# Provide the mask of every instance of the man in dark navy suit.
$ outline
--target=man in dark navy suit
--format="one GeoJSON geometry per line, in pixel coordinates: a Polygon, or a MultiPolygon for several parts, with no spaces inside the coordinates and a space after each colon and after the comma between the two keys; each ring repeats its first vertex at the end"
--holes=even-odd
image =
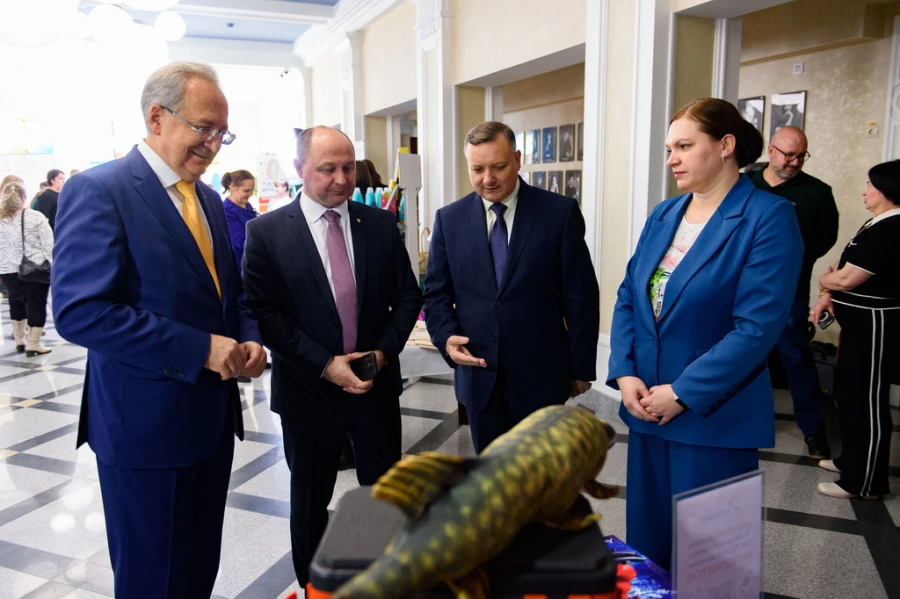
{"type": "Polygon", "coordinates": [[[354,147],[346,135],[329,127],[313,127],[298,134],[296,168],[304,182],[301,194],[291,204],[249,222],[242,268],[250,306],[259,321],[264,343],[273,352],[271,409],[281,416],[286,458],[291,474],[291,533],[294,568],[301,586],[307,583],[310,562],[328,522],[327,508],[333,494],[343,442],[348,433],[353,443],[359,484],[371,485],[401,457],[399,396],[402,390],[398,356],[406,342],[421,310],[421,294],[392,212],[348,201],[356,182],[354,147]],[[372,380],[360,380],[349,364],[374,353],[378,373],[372,380]]]}
{"type": "Polygon", "coordinates": [[[89,349],[77,444],[87,441],[96,454],[116,597],[181,598],[210,597],[218,571],[223,521],[235,439],[244,435],[236,376],[259,377],[267,363],[258,327],[245,303],[240,277],[230,244],[221,197],[199,180],[223,144],[231,144],[227,102],[217,83],[216,73],[207,65],[181,62],[162,67],[146,81],[141,101],[149,136],[125,157],[73,176],[62,192],[57,213],[51,287],[56,327],[62,337],[89,349]]]}
{"type": "Polygon", "coordinates": [[[492,120],[472,128],[466,136],[465,150],[473,193],[441,209],[436,214],[425,283],[425,307],[427,327],[432,341],[455,371],[456,397],[468,410],[475,449],[480,453],[488,444],[538,408],[563,402],[585,392],[595,378],[599,322],[599,289],[584,236],[586,226],[576,200],[529,186],[517,176],[522,161],[511,128],[492,120]]]}

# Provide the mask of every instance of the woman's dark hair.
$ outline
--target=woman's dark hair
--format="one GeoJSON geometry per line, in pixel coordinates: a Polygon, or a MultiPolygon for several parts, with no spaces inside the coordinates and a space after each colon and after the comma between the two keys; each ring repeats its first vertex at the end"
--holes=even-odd
{"type": "Polygon", "coordinates": [[[870,183],[890,201],[896,205],[900,205],[900,160],[893,160],[873,166],[869,171],[868,176],[870,183]]]}
{"type": "Polygon", "coordinates": [[[64,173],[61,169],[53,169],[47,172],[47,181],[48,185],[52,186],[53,180],[64,173]]]}
{"type": "Polygon", "coordinates": [[[242,169],[226,173],[220,181],[224,191],[228,191],[232,185],[238,185],[247,180],[253,180],[254,178],[253,174],[246,170],[242,169]]]}
{"type": "Polygon", "coordinates": [[[380,175],[377,171],[372,161],[368,159],[364,159],[363,162],[369,173],[372,183],[372,187],[381,187],[383,188],[387,186],[383,181],[380,175]]]}
{"type": "Polygon", "coordinates": [[[763,150],[763,139],[758,130],[750,123],[744,119],[734,105],[724,100],[715,98],[703,98],[692,102],[679,109],[673,116],[669,123],[682,118],[686,118],[696,123],[699,130],[718,141],[730,133],[735,139],[735,146],[734,157],[740,169],[755,162],[763,150]]]}
{"type": "Polygon", "coordinates": [[[368,187],[376,187],[374,184],[368,168],[364,161],[356,160],[356,187],[361,189],[364,194],[368,187]]]}

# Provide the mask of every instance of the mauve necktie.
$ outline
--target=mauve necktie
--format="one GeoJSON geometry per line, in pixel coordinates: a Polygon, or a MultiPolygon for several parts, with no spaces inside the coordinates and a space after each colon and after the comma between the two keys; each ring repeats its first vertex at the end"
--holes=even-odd
{"type": "Polygon", "coordinates": [[[490,208],[495,214],[497,218],[491,229],[490,236],[490,244],[496,279],[499,288],[502,284],[507,257],[508,249],[508,229],[503,215],[507,209],[507,206],[501,203],[493,203],[490,208]]]}
{"type": "Polygon", "coordinates": [[[329,263],[335,295],[336,306],[342,327],[343,347],[345,355],[355,351],[357,339],[358,318],[356,286],[351,267],[347,248],[343,231],[340,225],[341,214],[329,209],[324,215],[327,221],[326,244],[329,263]]]}
{"type": "Polygon", "coordinates": [[[183,195],[183,218],[197,244],[206,265],[214,281],[217,290],[221,299],[221,288],[214,261],[212,247],[209,236],[202,222],[199,212],[200,208],[193,183],[181,180],[176,185],[176,189],[183,195]]]}

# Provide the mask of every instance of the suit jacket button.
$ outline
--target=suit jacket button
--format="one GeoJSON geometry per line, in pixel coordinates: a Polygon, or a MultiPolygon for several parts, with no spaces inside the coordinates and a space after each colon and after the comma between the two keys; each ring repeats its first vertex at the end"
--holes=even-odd
{"type": "Polygon", "coordinates": [[[496,308],[500,308],[502,307],[502,303],[500,302],[496,302],[495,305],[496,308]]]}
{"type": "Polygon", "coordinates": [[[496,334],[492,334],[490,338],[492,341],[496,341],[498,337],[496,334]]]}

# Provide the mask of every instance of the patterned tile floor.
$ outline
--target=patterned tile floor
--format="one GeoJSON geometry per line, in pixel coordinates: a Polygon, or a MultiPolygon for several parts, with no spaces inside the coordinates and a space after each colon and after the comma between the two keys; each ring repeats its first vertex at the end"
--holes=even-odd
{"type": "MultiPolygon", "coordinates": [[[[46,342],[54,351],[43,357],[26,358],[13,352],[7,306],[3,301],[0,319],[3,339],[0,343],[0,599],[100,599],[112,596],[112,581],[95,459],[88,446],[76,451],[74,446],[86,351],[60,340],[49,322],[46,342]]],[[[900,444],[898,423],[894,428],[892,484],[894,494],[884,501],[845,501],[826,498],[815,492],[816,483],[834,478],[805,456],[803,440],[793,421],[791,401],[786,392],[777,392],[777,447],[762,452],[762,466],[766,472],[765,589],[768,597],[900,597],[900,444]]],[[[290,557],[288,472],[285,466],[278,418],[269,411],[268,376],[242,387],[246,441],[237,443],[225,521],[222,565],[214,592],[215,597],[247,599],[278,599],[296,588],[290,557]]],[[[412,385],[402,395],[404,452],[432,450],[464,455],[473,455],[469,429],[458,425],[451,381],[429,378],[412,385]]],[[[581,401],[613,424],[621,434],[599,479],[625,486],[627,430],[616,415],[617,403],[592,390],[581,401]]],[[[626,488],[620,497],[594,505],[605,514],[601,523],[605,533],[625,537],[624,513],[626,488]]],[[[339,473],[332,508],[343,493],[357,486],[354,470],[339,473]]],[[[895,424],[900,422],[900,412],[892,410],[895,424]]]]}

